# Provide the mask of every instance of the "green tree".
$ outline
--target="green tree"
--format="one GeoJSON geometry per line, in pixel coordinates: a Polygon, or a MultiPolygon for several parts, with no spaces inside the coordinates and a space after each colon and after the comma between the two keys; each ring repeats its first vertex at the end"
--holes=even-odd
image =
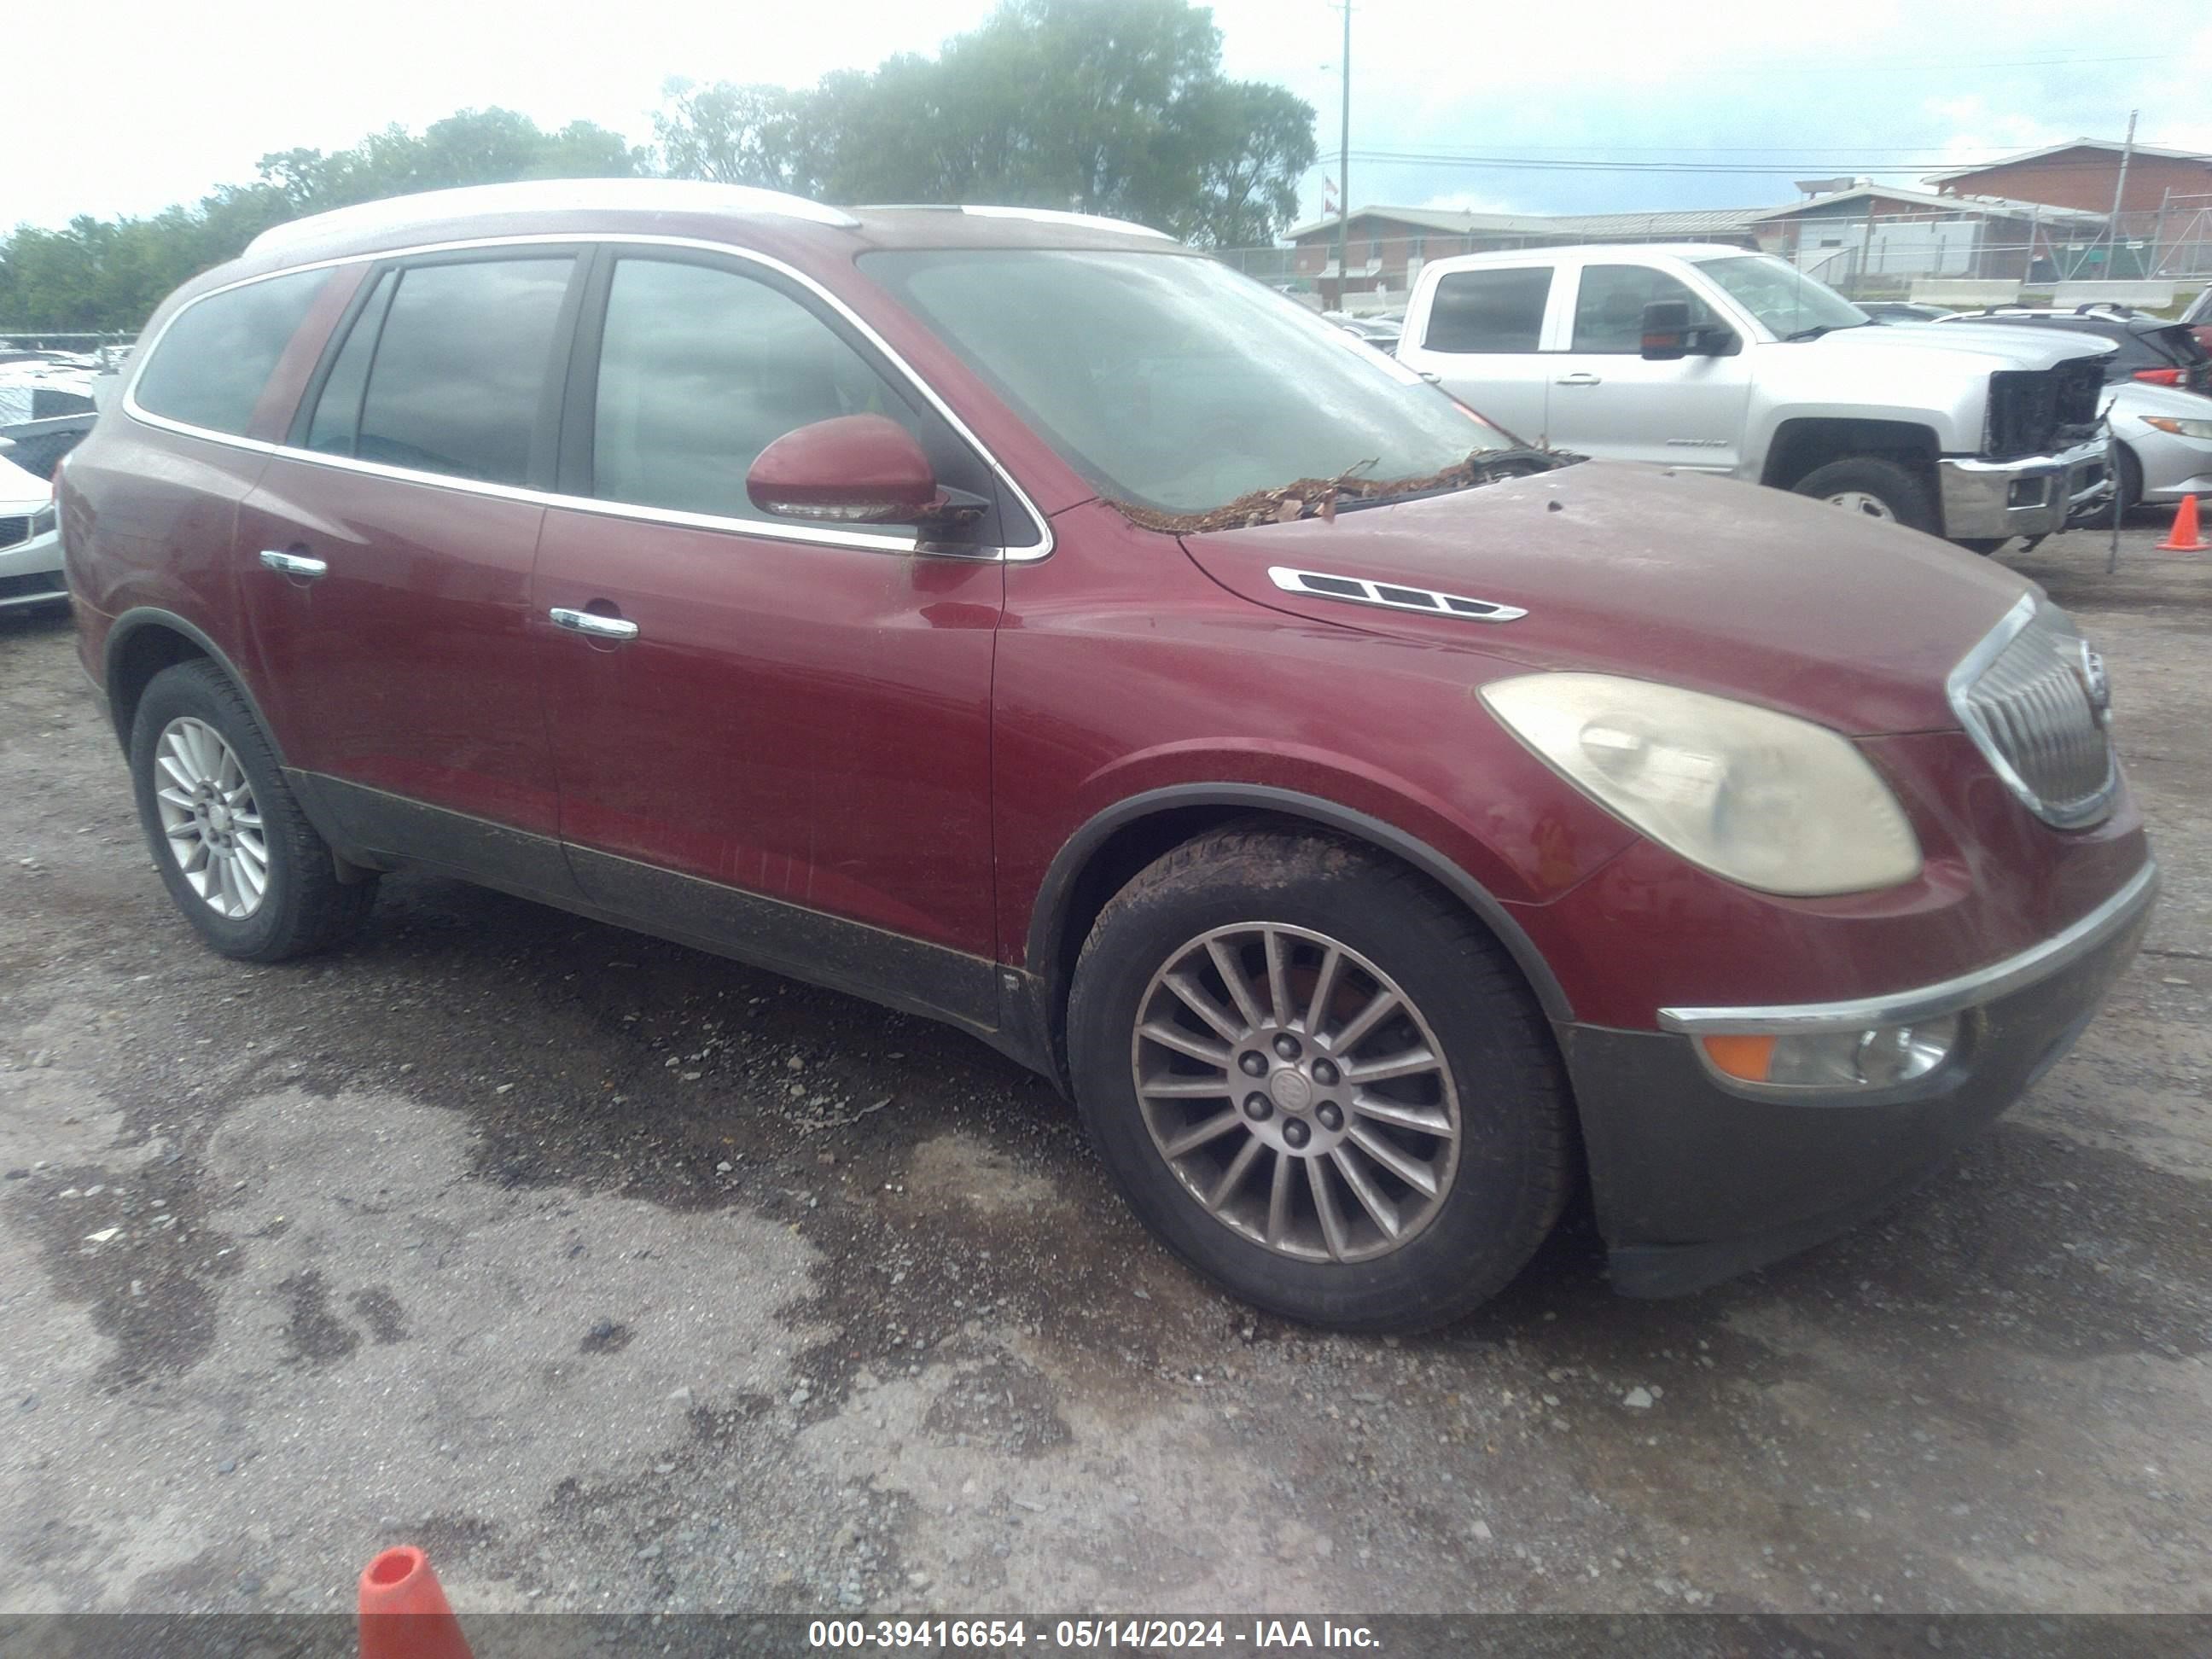
{"type": "Polygon", "coordinates": [[[653,118],[665,169],[671,176],[752,185],[811,195],[819,186],[811,171],[805,132],[806,95],[778,86],[720,82],[702,86],[684,77],[672,77],[663,86],[664,106],[653,118]]]}
{"type": "Polygon", "coordinates": [[[252,184],[219,186],[193,206],[175,206],[149,216],[106,221],[83,216],[59,231],[22,227],[0,243],[0,325],[54,331],[130,330],[140,326],[164,295],[192,276],[234,257],[261,231],[299,216],[415,191],[540,177],[633,176],[648,171],[649,154],[611,131],[581,120],[550,133],[518,112],[495,108],[457,112],[416,135],[394,125],[334,153],[296,148],[262,156],[252,184]]]}
{"type": "Polygon", "coordinates": [[[1207,10],[1178,0],[1009,0],[978,29],[949,42],[937,59],[896,56],[871,72],[842,72],[797,94],[777,87],[670,82],[653,125],[665,164],[672,174],[784,189],[850,202],[989,201],[1094,212],[1139,219],[1202,244],[1266,243],[1294,215],[1298,180],[1315,161],[1312,107],[1278,86],[1226,81],[1219,72],[1220,38],[1207,10]]]}

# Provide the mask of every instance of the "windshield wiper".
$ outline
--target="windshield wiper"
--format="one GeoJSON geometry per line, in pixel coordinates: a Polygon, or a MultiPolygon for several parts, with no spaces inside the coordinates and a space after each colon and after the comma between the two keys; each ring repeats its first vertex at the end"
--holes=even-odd
{"type": "Polygon", "coordinates": [[[1816,339],[1828,333],[1874,324],[1880,319],[1867,318],[1863,323],[1832,325],[1815,325],[1781,337],[1783,343],[1793,343],[1816,339]]]}

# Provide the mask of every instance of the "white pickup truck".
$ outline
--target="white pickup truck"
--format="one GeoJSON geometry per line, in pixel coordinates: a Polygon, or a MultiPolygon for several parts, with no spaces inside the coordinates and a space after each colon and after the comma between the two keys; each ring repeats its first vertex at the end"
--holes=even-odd
{"type": "Polygon", "coordinates": [[[1626,245],[1517,251],[1437,259],[1422,270],[1408,306],[1398,358],[1522,439],[1599,458],[1666,464],[1784,488],[1943,536],[1975,551],[1990,552],[2016,535],[2038,539],[2094,505],[2106,492],[2105,440],[2098,426],[2106,342],[1979,325],[1882,324],[1782,260],[1724,245],[1626,245]]]}

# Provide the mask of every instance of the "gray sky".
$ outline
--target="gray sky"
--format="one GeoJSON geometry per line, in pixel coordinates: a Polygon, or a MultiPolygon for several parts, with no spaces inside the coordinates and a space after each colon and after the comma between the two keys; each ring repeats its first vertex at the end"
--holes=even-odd
{"type": "MultiPolygon", "coordinates": [[[[1966,161],[2082,135],[2118,138],[2135,106],[2143,143],[2212,150],[2212,106],[2202,92],[2202,67],[2212,60],[2212,6],[2203,0],[2130,0],[2122,28],[2086,27],[2081,0],[1860,0],[1820,8],[1789,0],[1358,0],[1354,15],[1352,141],[1358,150],[1772,166],[1765,174],[1542,171],[1354,160],[1353,205],[1443,204],[1555,212],[1778,203],[1792,197],[1790,179],[1900,166],[1890,181],[1912,184],[1941,157],[1966,161]]],[[[39,138],[0,146],[0,223],[60,224],[77,212],[143,214],[252,176],[260,154],[295,146],[336,149],[394,120],[415,129],[463,106],[506,106],[550,126],[587,118],[644,143],[664,76],[806,83],[836,67],[870,66],[894,51],[927,51],[987,15],[990,0],[809,0],[803,6],[501,0],[382,0],[369,9],[264,0],[108,0],[39,9],[35,29],[9,31],[9,129],[39,138]]],[[[1307,181],[1305,216],[1318,213],[1322,172],[1335,172],[1340,13],[1323,0],[1223,0],[1213,8],[1230,74],[1280,81],[1316,104],[1324,163],[1307,181]]]]}

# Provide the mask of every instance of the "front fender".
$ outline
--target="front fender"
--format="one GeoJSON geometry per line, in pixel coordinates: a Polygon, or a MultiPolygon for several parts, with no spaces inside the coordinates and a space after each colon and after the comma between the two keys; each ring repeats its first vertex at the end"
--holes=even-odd
{"type": "Polygon", "coordinates": [[[1218,780],[1165,785],[1129,795],[1094,814],[1066,841],[1048,866],[1032,909],[1025,957],[1034,973],[1061,960],[1071,902],[1083,869],[1116,833],[1156,815],[1200,808],[1226,808],[1305,821],[1371,845],[1421,870],[1474,910],[1514,957],[1551,1019],[1571,1020],[1572,1006],[1546,958],[1508,908],[1490,889],[1423,838],[1395,823],[1329,798],[1271,785],[1218,780]]]}

